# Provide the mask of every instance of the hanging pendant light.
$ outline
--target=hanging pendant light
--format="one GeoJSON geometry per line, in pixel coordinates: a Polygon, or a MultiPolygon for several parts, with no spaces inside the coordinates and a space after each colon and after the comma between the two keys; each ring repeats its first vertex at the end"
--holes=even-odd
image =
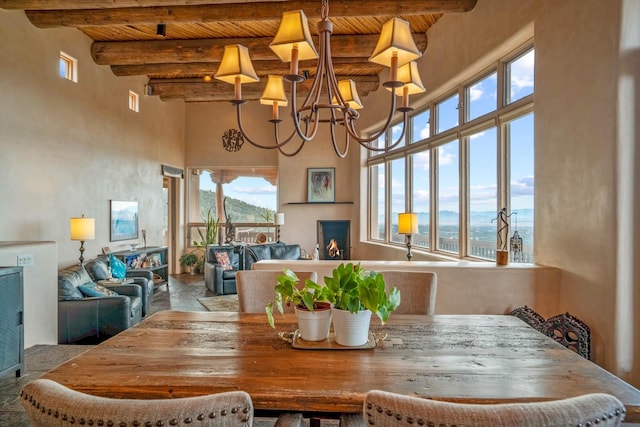
{"type": "Polygon", "coordinates": [[[300,152],[305,142],[315,139],[320,123],[328,123],[334,151],[341,159],[347,156],[351,138],[370,151],[385,151],[397,145],[404,136],[404,131],[396,142],[385,148],[378,148],[373,144],[390,126],[396,111],[403,113],[403,129],[407,127],[409,107],[408,95],[425,91],[415,66],[410,63],[421,56],[411,34],[409,22],[399,18],[394,18],[384,24],[377,44],[369,60],[390,68],[389,80],[382,84],[391,90],[391,105],[384,125],[375,133],[365,136],[358,132],[355,124],[363,105],[358,95],[355,84],[351,79],[338,82],[332,64],[330,40],[333,25],[329,18],[328,0],[322,0],[321,20],[317,24],[319,39],[319,51],[315,49],[308,26],[308,19],[302,10],[285,12],[277,32],[269,47],[284,62],[290,62],[289,73],[278,80],[270,75],[260,103],[272,105],[272,122],[275,127],[275,140],[269,144],[258,143],[248,136],[243,125],[241,107],[246,101],[242,99],[241,84],[258,81],[246,47],[239,45],[225,48],[224,55],[216,78],[235,85],[234,98],[231,102],[236,106],[238,126],[246,141],[259,148],[278,149],[284,156],[294,156],[300,152]],[[305,76],[298,73],[298,61],[318,58],[317,68],[308,94],[300,106],[297,99],[297,84],[305,80],[305,76]],[[294,131],[283,139],[279,133],[279,118],[278,107],[290,105],[294,131]],[[282,85],[284,79],[291,83],[291,98],[287,102],[282,85]],[[344,127],[345,137],[342,143],[337,142],[335,129],[337,125],[344,127]],[[300,139],[299,145],[292,149],[283,149],[296,137],[300,139]],[[402,106],[396,109],[396,95],[402,96],[402,106]],[[408,65],[408,74],[399,70],[408,65]],[[231,65],[227,68],[227,54],[231,65]]]}

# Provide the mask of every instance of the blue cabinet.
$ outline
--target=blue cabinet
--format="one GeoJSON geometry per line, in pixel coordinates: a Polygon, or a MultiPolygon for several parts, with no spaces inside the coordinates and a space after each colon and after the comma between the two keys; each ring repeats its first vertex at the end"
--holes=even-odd
{"type": "Polygon", "coordinates": [[[24,324],[23,291],[23,267],[0,267],[0,377],[12,372],[15,372],[16,377],[19,377],[24,369],[24,324]]]}

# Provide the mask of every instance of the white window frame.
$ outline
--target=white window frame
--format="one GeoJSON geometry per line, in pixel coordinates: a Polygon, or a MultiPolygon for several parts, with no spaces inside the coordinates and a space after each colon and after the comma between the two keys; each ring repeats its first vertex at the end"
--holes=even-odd
{"type": "Polygon", "coordinates": [[[139,112],[139,94],[131,90],[129,92],[128,101],[129,105],[129,109],[135,112],[139,112]]]}
{"type": "Polygon", "coordinates": [[[60,67],[61,63],[65,65],[65,71],[64,75],[58,74],[63,78],[71,81],[77,83],[78,81],[78,60],[70,55],[60,50],[59,65],[60,67]]]}
{"type": "MultiPolygon", "coordinates": [[[[509,212],[510,171],[509,144],[506,128],[509,122],[534,112],[532,94],[510,103],[506,99],[509,83],[506,68],[510,63],[534,49],[533,40],[523,45],[468,79],[460,82],[441,96],[423,104],[422,108],[410,113],[410,118],[430,109],[430,137],[411,143],[413,124],[410,119],[407,124],[409,128],[405,133],[406,143],[400,147],[380,154],[370,153],[366,167],[370,170],[371,166],[378,165],[385,167],[388,176],[390,161],[401,156],[405,156],[406,207],[412,212],[412,192],[413,173],[411,166],[410,155],[429,150],[430,166],[430,198],[429,247],[414,245],[414,249],[442,255],[446,257],[467,258],[478,260],[486,260],[468,255],[469,217],[468,164],[469,137],[481,130],[494,127],[497,133],[498,155],[497,171],[498,181],[498,205],[507,207],[509,212]],[[434,149],[453,140],[459,139],[459,198],[460,202],[459,253],[455,254],[438,250],[437,237],[437,208],[438,190],[437,159],[434,149]],[[497,109],[467,122],[466,106],[465,108],[467,88],[484,79],[495,71],[497,75],[497,109]],[[460,102],[458,126],[436,134],[437,112],[437,105],[456,94],[460,102]]],[[[367,224],[367,237],[368,241],[397,246],[391,235],[393,218],[387,217],[383,239],[372,238],[370,224],[367,224]]],[[[389,215],[391,203],[388,184],[385,188],[385,201],[387,216],[389,215]]],[[[377,203],[369,189],[368,210],[368,217],[371,222],[371,203],[377,203]]],[[[389,146],[390,132],[387,130],[386,137],[389,146]]]]}

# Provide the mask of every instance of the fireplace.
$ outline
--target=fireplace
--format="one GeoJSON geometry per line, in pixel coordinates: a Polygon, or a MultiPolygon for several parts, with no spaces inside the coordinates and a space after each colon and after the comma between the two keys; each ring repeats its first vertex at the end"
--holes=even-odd
{"type": "Polygon", "coordinates": [[[320,247],[319,259],[323,260],[350,260],[350,220],[317,220],[317,241],[320,247]]]}

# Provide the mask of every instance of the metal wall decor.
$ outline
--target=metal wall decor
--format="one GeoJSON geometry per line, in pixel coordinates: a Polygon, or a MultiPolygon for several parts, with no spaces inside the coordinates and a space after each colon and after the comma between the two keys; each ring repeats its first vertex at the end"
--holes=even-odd
{"type": "Polygon", "coordinates": [[[224,149],[230,152],[235,152],[239,151],[244,143],[244,139],[242,134],[239,130],[235,129],[227,129],[222,136],[222,141],[224,149]]]}

